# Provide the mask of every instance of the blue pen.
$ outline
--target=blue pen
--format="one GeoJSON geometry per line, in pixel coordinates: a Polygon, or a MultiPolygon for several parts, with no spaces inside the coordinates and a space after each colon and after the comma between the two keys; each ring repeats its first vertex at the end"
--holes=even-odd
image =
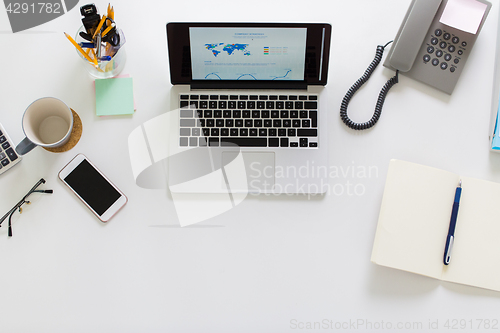
{"type": "Polygon", "coordinates": [[[82,42],[78,44],[83,48],[95,48],[95,47],[94,43],[82,42]]]}
{"type": "Polygon", "coordinates": [[[459,204],[462,190],[461,185],[462,181],[460,180],[458,187],[456,189],[454,201],[452,208],[452,212],[450,222],[445,248],[444,255],[444,264],[447,265],[449,264],[451,256],[451,252],[454,241],[454,235],[459,207],[459,204]]]}

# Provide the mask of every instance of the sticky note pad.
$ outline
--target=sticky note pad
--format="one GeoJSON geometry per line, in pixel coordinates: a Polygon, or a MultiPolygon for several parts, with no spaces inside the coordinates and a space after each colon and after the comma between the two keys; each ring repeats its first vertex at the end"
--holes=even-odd
{"type": "Polygon", "coordinates": [[[445,24],[468,33],[476,34],[488,6],[486,4],[473,0],[449,0],[447,3],[440,20],[441,23],[445,24]]]}
{"type": "Polygon", "coordinates": [[[125,78],[95,79],[96,106],[96,116],[115,115],[123,115],[134,114],[133,82],[131,77],[125,78]]]}

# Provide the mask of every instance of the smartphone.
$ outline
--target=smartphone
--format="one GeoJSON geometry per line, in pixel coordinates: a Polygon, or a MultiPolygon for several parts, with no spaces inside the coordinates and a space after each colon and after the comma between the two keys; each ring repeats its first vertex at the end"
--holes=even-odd
{"type": "Polygon", "coordinates": [[[106,222],[118,212],[128,201],[127,197],[101,172],[82,154],[77,154],[59,173],[59,177],[73,192],[102,222],[106,222]]]}

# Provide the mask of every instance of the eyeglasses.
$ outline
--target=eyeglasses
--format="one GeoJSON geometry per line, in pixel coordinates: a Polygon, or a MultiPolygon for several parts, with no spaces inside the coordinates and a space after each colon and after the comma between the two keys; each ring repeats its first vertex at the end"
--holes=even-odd
{"type": "Polygon", "coordinates": [[[28,196],[35,192],[42,193],[53,193],[53,190],[37,190],[38,186],[45,183],[46,182],[43,178],[38,181],[26,195],[8,212],[0,219],[0,227],[3,222],[7,217],[8,216],[9,217],[8,234],[9,237],[12,237],[12,229],[11,222],[12,216],[17,209],[20,213],[22,213],[22,209],[21,206],[26,203],[26,204],[30,204],[30,201],[27,201],[28,196]]]}

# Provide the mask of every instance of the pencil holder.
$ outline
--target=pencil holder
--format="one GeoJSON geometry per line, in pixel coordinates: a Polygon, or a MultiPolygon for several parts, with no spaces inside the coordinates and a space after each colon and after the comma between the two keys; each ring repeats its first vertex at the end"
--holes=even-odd
{"type": "Polygon", "coordinates": [[[101,43],[100,48],[100,59],[97,55],[97,48],[94,43],[94,48],[90,47],[91,42],[81,37],[80,32],[85,32],[84,26],[81,26],[78,30],[75,37],[75,41],[80,44],[83,45],[82,48],[87,55],[92,59],[97,59],[93,62],[90,62],[81,52],[77,50],[77,53],[90,75],[96,78],[102,79],[105,78],[110,78],[116,76],[121,72],[125,65],[126,59],[126,54],[123,45],[125,41],[125,37],[120,29],[118,33],[120,38],[118,45],[114,46],[109,43],[101,43]]]}

